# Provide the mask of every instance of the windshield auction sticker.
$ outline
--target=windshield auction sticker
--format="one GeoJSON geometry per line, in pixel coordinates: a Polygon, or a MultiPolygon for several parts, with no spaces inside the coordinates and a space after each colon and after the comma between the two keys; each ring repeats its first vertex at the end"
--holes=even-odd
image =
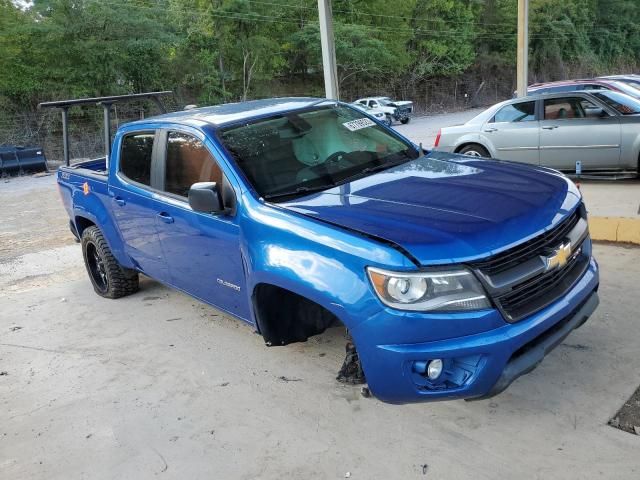
{"type": "Polygon", "coordinates": [[[346,128],[351,131],[355,131],[373,126],[376,124],[370,118],[362,118],[344,123],[343,124],[346,128]]]}

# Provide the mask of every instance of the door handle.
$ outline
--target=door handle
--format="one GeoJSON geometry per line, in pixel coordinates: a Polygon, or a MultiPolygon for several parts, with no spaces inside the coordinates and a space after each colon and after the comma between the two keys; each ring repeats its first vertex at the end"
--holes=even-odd
{"type": "Polygon", "coordinates": [[[551,125],[549,126],[542,126],[542,129],[549,130],[557,129],[559,127],[556,125],[551,125]]]}
{"type": "Polygon", "coordinates": [[[121,206],[124,206],[126,203],[126,201],[122,198],[118,196],[114,197],[114,201],[117,205],[121,206]]]}
{"type": "Polygon", "coordinates": [[[165,223],[170,224],[174,222],[174,220],[172,216],[165,212],[162,212],[157,215],[160,219],[162,221],[165,223]]]}
{"type": "Polygon", "coordinates": [[[499,130],[496,128],[490,127],[492,128],[488,128],[484,129],[484,132],[491,133],[499,130]]]}

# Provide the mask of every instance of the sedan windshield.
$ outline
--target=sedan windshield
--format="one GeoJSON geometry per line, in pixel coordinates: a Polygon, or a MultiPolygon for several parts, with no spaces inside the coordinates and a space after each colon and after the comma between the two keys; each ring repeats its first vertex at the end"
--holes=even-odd
{"type": "Polygon", "coordinates": [[[623,115],[640,114],[640,101],[627,95],[618,92],[610,91],[602,91],[595,93],[593,95],[623,115]]]}
{"type": "Polygon", "coordinates": [[[330,188],[419,157],[417,149],[410,144],[396,137],[354,108],[333,105],[317,107],[304,111],[291,112],[246,124],[224,128],[220,134],[221,140],[260,196],[266,199],[286,199],[330,188]]]}
{"type": "Polygon", "coordinates": [[[633,86],[619,81],[615,81],[611,83],[613,83],[617,89],[624,93],[637,99],[640,99],[640,91],[637,86],[633,86]]]}

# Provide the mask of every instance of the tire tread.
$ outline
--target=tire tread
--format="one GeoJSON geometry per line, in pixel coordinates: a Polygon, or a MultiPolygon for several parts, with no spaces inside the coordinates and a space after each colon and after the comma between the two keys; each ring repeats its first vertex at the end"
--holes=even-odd
{"type": "Polygon", "coordinates": [[[83,256],[85,259],[85,264],[95,290],[97,294],[106,298],[115,299],[130,295],[138,291],[139,287],[139,275],[137,271],[122,267],[113,255],[102,233],[98,227],[94,226],[90,226],[85,229],[82,234],[82,240],[83,256]],[[86,243],[90,241],[94,244],[102,257],[107,271],[108,283],[108,288],[106,292],[101,292],[94,283],[90,273],[86,258],[86,243]]]}

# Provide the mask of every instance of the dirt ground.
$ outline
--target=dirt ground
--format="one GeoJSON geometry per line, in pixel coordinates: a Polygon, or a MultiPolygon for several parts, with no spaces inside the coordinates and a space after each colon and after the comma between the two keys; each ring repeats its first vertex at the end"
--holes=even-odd
{"type": "Polygon", "coordinates": [[[140,293],[113,302],[94,295],[82,263],[80,247],[74,243],[52,177],[12,179],[0,185],[0,423],[0,479],[248,479],[319,478],[401,479],[410,478],[457,479],[640,479],[640,437],[607,425],[640,383],[638,333],[640,250],[599,244],[595,250],[602,268],[601,306],[587,324],[570,335],[535,371],[515,382],[506,392],[490,400],[470,403],[459,401],[394,407],[360,395],[358,388],[338,384],[334,378],[343,358],[344,338],[341,329],[333,329],[303,344],[267,349],[250,328],[191,298],[145,278],[140,293]]]}
{"type": "Polygon", "coordinates": [[[73,239],[69,234],[69,226],[61,220],[61,216],[64,212],[57,188],[51,188],[54,175],[39,177],[28,176],[22,177],[0,178],[0,193],[2,200],[0,204],[0,262],[28,253],[46,248],[53,248],[73,243],[73,239]]]}

